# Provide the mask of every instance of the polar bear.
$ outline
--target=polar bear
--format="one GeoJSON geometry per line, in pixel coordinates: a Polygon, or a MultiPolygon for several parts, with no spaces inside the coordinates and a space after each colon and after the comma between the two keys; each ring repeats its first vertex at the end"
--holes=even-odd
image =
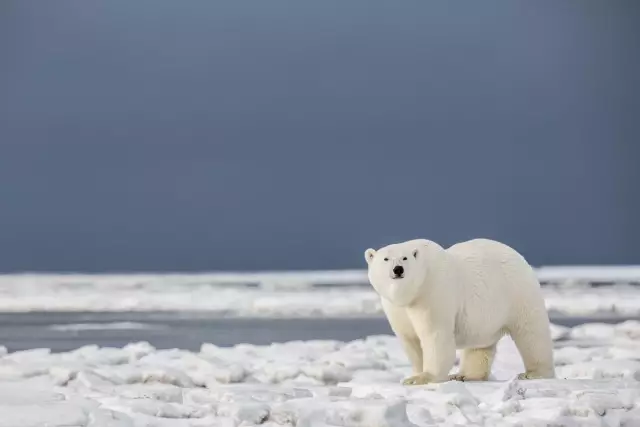
{"type": "Polygon", "coordinates": [[[527,371],[519,375],[520,379],[555,378],[549,318],[545,306],[539,283],[532,268],[520,254],[505,244],[487,239],[476,239],[456,244],[447,249],[423,238],[385,246],[377,251],[370,248],[365,251],[369,281],[381,298],[382,307],[395,334],[399,338],[412,366],[414,375],[402,381],[406,386],[452,380],[479,381],[488,379],[498,341],[507,333],[514,341],[527,371]],[[456,349],[462,349],[461,367],[456,375],[448,375],[455,362],[456,349]]]}

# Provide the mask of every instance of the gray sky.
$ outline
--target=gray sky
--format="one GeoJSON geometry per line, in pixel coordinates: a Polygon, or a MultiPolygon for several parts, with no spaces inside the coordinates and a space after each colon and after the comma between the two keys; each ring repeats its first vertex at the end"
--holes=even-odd
{"type": "Polygon", "coordinates": [[[0,7],[0,271],[248,270],[364,267],[363,249],[420,236],[447,245],[473,237],[496,238],[514,246],[534,263],[640,263],[640,146],[640,60],[638,52],[640,6],[638,2],[600,2],[400,3],[368,1],[338,2],[179,2],[166,0],[94,2],[7,0],[0,7]]]}

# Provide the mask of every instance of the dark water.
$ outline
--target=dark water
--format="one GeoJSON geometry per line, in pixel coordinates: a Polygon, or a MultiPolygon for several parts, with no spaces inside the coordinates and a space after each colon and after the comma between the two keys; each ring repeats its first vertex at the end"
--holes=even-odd
{"type": "MultiPolygon", "coordinates": [[[[242,343],[265,344],[295,340],[327,339],[344,340],[353,340],[371,335],[392,333],[385,318],[370,318],[268,319],[246,318],[222,318],[200,313],[158,312],[144,313],[63,313],[38,312],[12,314],[0,312],[0,345],[6,346],[10,352],[35,348],[50,348],[54,351],[65,351],[91,344],[120,347],[130,342],[147,341],[158,348],[179,348],[197,351],[203,343],[213,343],[220,346],[229,346],[242,343]],[[51,325],[97,324],[114,322],[133,322],[146,324],[146,329],[55,330],[51,325]]],[[[571,326],[592,322],[616,323],[629,319],[618,317],[552,317],[552,322],[560,325],[571,326]]]]}

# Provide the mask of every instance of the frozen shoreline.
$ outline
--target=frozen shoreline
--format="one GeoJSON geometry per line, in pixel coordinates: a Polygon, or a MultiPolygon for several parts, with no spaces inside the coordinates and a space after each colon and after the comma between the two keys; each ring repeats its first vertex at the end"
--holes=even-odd
{"type": "MultiPolygon", "coordinates": [[[[144,341],[112,346],[88,345],[54,353],[35,330],[30,330],[43,348],[11,352],[0,346],[0,427],[59,426],[115,427],[196,426],[242,427],[246,426],[353,427],[397,426],[402,427],[467,424],[494,426],[542,425],[627,426],[640,424],[640,320],[631,320],[616,324],[592,323],[571,327],[553,326],[557,380],[517,381],[513,379],[523,368],[512,341],[506,337],[500,342],[491,381],[476,383],[451,382],[421,387],[403,387],[399,381],[410,372],[408,362],[395,336],[373,335],[351,341],[313,339],[315,332],[301,325],[305,339],[264,345],[239,344],[221,347],[222,334],[211,334],[213,343],[189,350],[173,348],[159,349],[144,341]]],[[[296,275],[271,276],[252,282],[245,277],[194,275],[111,276],[77,275],[28,275],[0,276],[0,309],[12,334],[22,334],[7,320],[19,313],[33,323],[33,311],[43,311],[41,320],[51,334],[86,335],[95,343],[102,330],[108,336],[138,332],[158,333],[161,325],[152,322],[156,310],[184,311],[190,317],[226,315],[250,321],[254,318],[302,317],[344,318],[382,316],[377,296],[369,286],[353,284],[357,274],[332,277],[320,275],[305,283],[296,275]],[[113,312],[108,324],[87,322],[59,323],[49,320],[64,318],[64,312],[113,312]],[[134,318],[133,312],[145,317],[146,323],[134,318]]],[[[567,316],[640,315],[640,288],[617,278],[610,286],[592,286],[575,282],[542,287],[549,311],[567,316]]],[[[194,334],[193,325],[186,325],[179,334],[194,334]]]]}
{"type": "MultiPolygon", "coordinates": [[[[16,275],[12,276],[0,276],[0,312],[65,311],[117,312],[136,311],[199,311],[237,317],[329,317],[378,316],[382,314],[379,298],[370,286],[349,284],[357,276],[315,277],[314,282],[299,282],[297,276],[271,276],[259,285],[244,276],[234,278],[220,275],[149,276],[135,275],[118,276],[16,275]],[[336,280],[337,285],[324,280],[336,280]]],[[[548,310],[554,313],[571,316],[611,315],[640,316],[640,286],[620,283],[606,286],[573,285],[569,286],[545,285],[543,291],[548,310]]]]}
{"type": "MultiPolygon", "coordinates": [[[[146,272],[120,274],[84,273],[35,273],[29,272],[9,274],[0,274],[0,286],[6,286],[11,284],[50,285],[54,283],[72,285],[80,285],[94,283],[98,288],[106,285],[128,287],[152,282],[182,286],[195,286],[205,284],[216,286],[244,286],[248,285],[268,289],[278,288],[297,289],[326,285],[341,286],[368,285],[367,273],[365,269],[351,269],[347,270],[273,271],[241,272],[158,273],[146,272]]],[[[640,265],[601,265],[568,266],[542,266],[534,268],[541,283],[563,286],[586,285],[597,283],[626,284],[640,284],[640,265]]]]}
{"type": "Polygon", "coordinates": [[[262,346],[244,344],[228,347],[205,344],[197,351],[172,349],[159,350],[144,342],[132,343],[121,348],[86,346],[69,352],[52,354],[47,348],[10,353],[0,350],[0,427],[61,426],[121,427],[144,426],[339,426],[350,427],[397,426],[401,427],[466,424],[493,426],[539,425],[632,426],[640,421],[640,321],[628,321],[617,325],[587,324],[571,328],[553,326],[553,335],[557,342],[555,357],[558,380],[518,381],[513,379],[523,368],[512,341],[505,337],[499,344],[491,381],[474,383],[451,382],[417,387],[403,387],[399,381],[410,372],[408,363],[396,337],[379,335],[348,342],[329,340],[293,341],[262,346]]]}

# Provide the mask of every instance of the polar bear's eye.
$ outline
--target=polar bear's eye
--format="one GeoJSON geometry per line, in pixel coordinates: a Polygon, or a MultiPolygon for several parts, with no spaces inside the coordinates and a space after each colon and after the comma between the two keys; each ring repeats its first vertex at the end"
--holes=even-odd
{"type": "Polygon", "coordinates": [[[407,257],[403,257],[403,260],[406,261],[407,259],[407,257]]]}
{"type": "Polygon", "coordinates": [[[384,261],[388,261],[389,259],[388,258],[384,258],[384,261]]]}

